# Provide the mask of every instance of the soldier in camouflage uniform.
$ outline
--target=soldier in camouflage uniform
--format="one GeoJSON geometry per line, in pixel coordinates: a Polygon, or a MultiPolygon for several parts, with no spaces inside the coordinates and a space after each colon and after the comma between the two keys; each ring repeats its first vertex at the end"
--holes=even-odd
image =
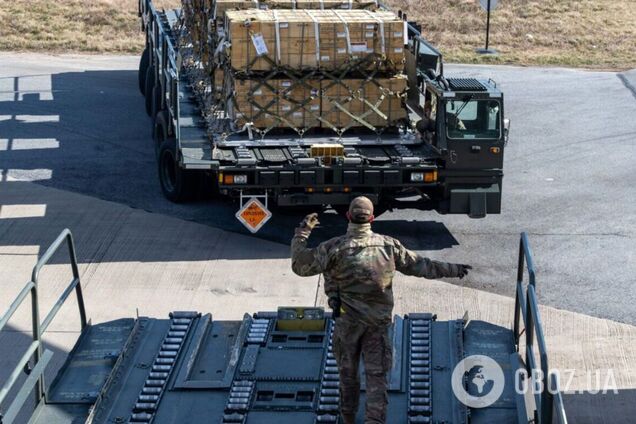
{"type": "Polygon", "coordinates": [[[333,338],[334,352],[340,373],[340,411],[345,424],[354,424],[360,396],[359,362],[362,355],[366,374],[366,407],[365,424],[385,424],[388,395],[387,374],[392,365],[392,347],[389,335],[393,306],[392,279],[396,270],[405,274],[433,279],[443,277],[456,277],[463,278],[471,267],[466,265],[438,262],[420,256],[404,247],[398,240],[372,232],[373,204],[367,197],[358,197],[351,202],[347,216],[350,222],[346,234],[329,240],[314,248],[307,248],[307,239],[318,222],[317,214],[309,214],[296,229],[292,242],[292,270],[300,276],[310,276],[322,273],[329,305],[337,318],[333,338]]]}

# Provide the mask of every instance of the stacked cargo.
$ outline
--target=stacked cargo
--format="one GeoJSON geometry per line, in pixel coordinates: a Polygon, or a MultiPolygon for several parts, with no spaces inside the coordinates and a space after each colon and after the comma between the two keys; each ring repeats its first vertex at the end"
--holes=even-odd
{"type": "Polygon", "coordinates": [[[340,10],[357,9],[376,10],[378,6],[378,1],[360,0],[215,0],[212,5],[213,14],[211,18],[214,19],[222,20],[226,11],[256,9],[266,10],[275,9],[306,9],[323,10],[336,9],[340,10]]]}
{"type": "MultiPolygon", "coordinates": [[[[405,22],[394,13],[378,9],[376,1],[360,0],[213,0],[208,9],[207,37],[214,56],[209,72],[216,100],[237,131],[248,128],[262,136],[274,129],[291,129],[301,136],[308,131],[327,130],[340,135],[351,128],[365,128],[378,134],[406,122],[407,114],[403,103],[408,81],[402,73],[404,65],[405,22]]],[[[189,0],[194,11],[185,13],[185,17],[201,12],[205,7],[196,0],[189,0]]],[[[193,19],[197,29],[201,27],[200,20],[193,19]]]]}
{"type": "Polygon", "coordinates": [[[376,66],[393,70],[403,70],[404,22],[391,12],[358,10],[337,11],[333,10],[266,10],[251,9],[243,11],[226,11],[226,29],[231,46],[230,62],[233,69],[237,71],[269,71],[278,67],[300,70],[322,69],[330,71],[341,70],[348,67],[348,71],[363,70],[376,66]]]}

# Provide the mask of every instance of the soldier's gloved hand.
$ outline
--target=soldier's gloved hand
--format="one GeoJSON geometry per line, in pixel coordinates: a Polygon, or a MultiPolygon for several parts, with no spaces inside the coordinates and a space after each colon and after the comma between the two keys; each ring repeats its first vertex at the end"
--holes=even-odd
{"type": "Polygon", "coordinates": [[[468,271],[472,269],[472,266],[463,264],[457,264],[458,268],[459,267],[458,276],[461,280],[462,279],[470,272],[468,271]]]}
{"type": "Polygon", "coordinates": [[[341,301],[339,297],[333,297],[329,297],[328,300],[328,304],[329,306],[332,310],[332,317],[337,319],[340,315],[341,305],[341,301]]]}
{"type": "Polygon", "coordinates": [[[309,230],[313,230],[315,226],[319,224],[318,218],[318,214],[316,213],[312,213],[308,215],[301,222],[299,226],[300,228],[304,228],[309,230]]]}

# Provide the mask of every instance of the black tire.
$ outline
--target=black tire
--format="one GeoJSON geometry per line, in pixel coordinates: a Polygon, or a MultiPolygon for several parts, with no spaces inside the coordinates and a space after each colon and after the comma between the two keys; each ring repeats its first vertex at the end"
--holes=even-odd
{"type": "Polygon", "coordinates": [[[165,197],[172,202],[177,203],[182,203],[192,199],[197,187],[196,174],[183,169],[178,165],[176,153],[176,143],[174,139],[170,138],[161,143],[159,150],[158,161],[158,172],[162,191],[165,197]]]}
{"type": "Polygon", "coordinates": [[[160,96],[162,95],[161,90],[159,84],[155,84],[152,91],[151,95],[152,99],[150,116],[156,116],[156,114],[162,110],[161,105],[161,98],[160,96]]]}
{"type": "Polygon", "coordinates": [[[155,153],[158,157],[160,148],[163,141],[169,139],[169,133],[168,116],[165,110],[160,110],[155,116],[153,121],[152,132],[152,136],[154,143],[154,147],[155,153]]]}
{"type": "Polygon", "coordinates": [[[146,94],[145,93],[145,89],[146,73],[149,66],[149,54],[148,47],[146,47],[143,52],[140,59],[138,75],[139,85],[139,89],[142,95],[146,94]]]}
{"type": "Polygon", "coordinates": [[[145,105],[146,111],[149,116],[153,116],[151,115],[153,104],[153,91],[155,84],[155,79],[154,66],[149,66],[146,71],[145,86],[145,105]]]}

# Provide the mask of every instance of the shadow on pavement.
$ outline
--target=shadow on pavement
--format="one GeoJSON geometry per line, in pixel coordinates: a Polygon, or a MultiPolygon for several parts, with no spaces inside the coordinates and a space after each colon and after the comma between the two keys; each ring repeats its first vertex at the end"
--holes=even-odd
{"type": "MultiPolygon", "coordinates": [[[[2,332],[0,330],[0,382],[4,384],[28,348],[32,341],[31,333],[21,332],[9,323],[2,332]]],[[[56,334],[46,333],[45,338],[44,349],[52,350],[53,354],[51,361],[45,370],[45,383],[48,388],[64,362],[73,343],[71,343],[68,350],[61,348],[55,340],[56,336],[60,336],[64,338],[65,345],[70,339],[75,340],[79,336],[79,332],[75,333],[58,333],[56,334]],[[50,340],[54,342],[46,342],[50,340]]],[[[27,423],[35,406],[34,396],[31,392],[15,421],[17,423],[27,423]]],[[[27,375],[22,373],[7,396],[0,408],[0,412],[6,412],[10,404],[26,379],[27,375]]]]}
{"type": "MultiPolygon", "coordinates": [[[[137,218],[126,208],[112,206],[88,207],[89,203],[60,192],[41,190],[34,196],[23,182],[9,181],[7,177],[124,204],[134,208],[195,222],[245,235],[250,233],[234,218],[239,205],[230,199],[202,200],[187,204],[174,204],[163,198],[157,176],[154,149],[150,134],[151,122],[145,112],[143,96],[138,91],[137,72],[133,70],[105,70],[0,78],[0,183],[0,206],[6,207],[30,205],[34,213],[16,217],[6,213],[0,224],[0,234],[7,245],[18,244],[39,245],[41,252],[66,226],[76,234],[79,261],[190,261],[214,259],[264,259],[289,257],[288,247],[277,248],[259,241],[266,240],[288,245],[295,227],[306,212],[276,213],[251,243],[242,243],[240,248],[217,248],[224,243],[214,231],[205,239],[198,227],[174,221],[167,225],[161,216],[145,215],[146,219],[137,218]],[[142,239],[138,249],[126,249],[125,254],[104,244],[131,242],[135,236],[142,239]],[[125,228],[137,227],[136,234],[115,234],[123,220],[135,221],[125,228]],[[183,244],[200,244],[195,248],[183,248],[183,244]],[[91,246],[101,239],[103,246],[91,246]]],[[[392,220],[388,214],[374,224],[375,231],[399,238],[411,249],[431,250],[444,249],[459,244],[442,223],[392,220]]],[[[323,227],[315,231],[310,243],[315,244],[341,234],[346,230],[346,221],[331,211],[322,217],[323,227]]]]}

